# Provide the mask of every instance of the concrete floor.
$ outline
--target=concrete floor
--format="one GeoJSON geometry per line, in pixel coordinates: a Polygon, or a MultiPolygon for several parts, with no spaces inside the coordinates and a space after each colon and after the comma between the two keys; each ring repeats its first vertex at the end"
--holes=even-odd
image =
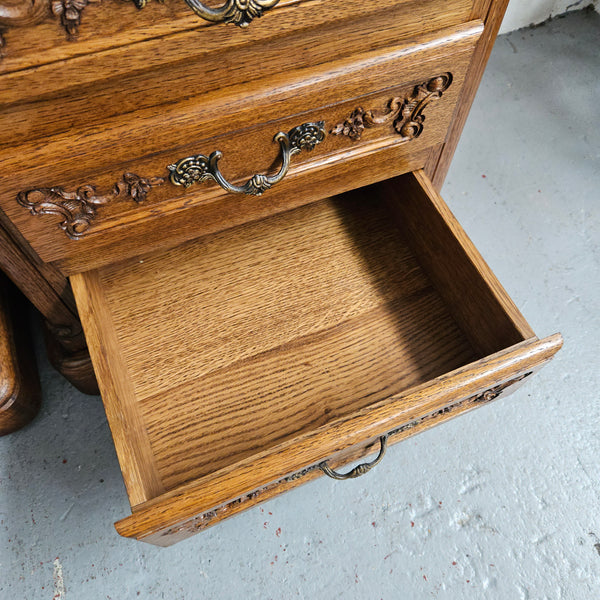
{"type": "Polygon", "coordinates": [[[286,598],[365,600],[471,599],[594,600],[600,597],[600,401],[600,301],[600,15],[581,11],[532,30],[523,30],[499,38],[444,189],[447,201],[540,337],[561,330],[566,344],[555,360],[516,394],[391,448],[385,460],[368,476],[348,483],[322,479],[232,519],[173,548],[160,549],[118,537],[111,524],[130,512],[101,402],[82,396],[53,371],[39,352],[45,404],[33,426],[0,441],[0,598],[14,600],[76,600],[286,598]]]}

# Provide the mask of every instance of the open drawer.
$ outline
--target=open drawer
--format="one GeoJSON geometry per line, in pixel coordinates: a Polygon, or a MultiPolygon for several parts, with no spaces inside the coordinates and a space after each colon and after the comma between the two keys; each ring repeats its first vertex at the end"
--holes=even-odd
{"type": "Polygon", "coordinates": [[[430,426],[498,397],[550,359],[563,343],[559,334],[539,341],[423,173],[417,172],[189,242],[177,248],[71,277],[133,512],[115,525],[120,534],[160,545],[169,545],[239,511],[319,475],[348,460],[358,458],[430,426]]]}

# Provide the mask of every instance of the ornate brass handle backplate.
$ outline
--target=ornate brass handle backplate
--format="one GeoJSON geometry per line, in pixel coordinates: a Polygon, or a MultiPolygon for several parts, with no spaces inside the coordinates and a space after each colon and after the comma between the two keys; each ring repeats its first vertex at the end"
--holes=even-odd
{"type": "MultiPolygon", "coordinates": [[[[4,3],[0,0],[0,49],[4,45],[3,28],[25,26],[43,22],[50,14],[59,19],[67,34],[69,40],[76,39],[81,21],[81,15],[83,11],[93,0],[29,0],[18,3],[12,2],[4,3]]],[[[231,23],[243,28],[247,27],[254,19],[262,16],[264,12],[276,6],[280,0],[226,0],[220,8],[213,8],[198,0],[185,0],[189,7],[202,19],[212,22],[231,23]]],[[[142,9],[148,4],[149,0],[132,0],[136,7],[142,9]]]]}
{"type": "Polygon", "coordinates": [[[283,179],[289,170],[291,156],[305,150],[310,151],[325,138],[325,123],[321,121],[316,123],[305,123],[292,129],[288,133],[278,132],[273,139],[280,144],[282,156],[282,164],[278,173],[272,176],[261,174],[255,174],[242,186],[237,186],[228,182],[219,170],[218,162],[222,156],[221,151],[214,151],[208,157],[202,154],[181,159],[175,163],[168,166],[170,173],[170,180],[172,184],[188,187],[197,182],[202,182],[209,179],[217,181],[222,188],[229,192],[259,196],[283,179]]]}
{"type": "MultiPolygon", "coordinates": [[[[269,9],[278,4],[279,0],[227,0],[224,5],[219,8],[210,8],[198,0],[185,0],[195,13],[202,18],[209,21],[216,22],[232,23],[242,27],[247,27],[250,22],[255,18],[261,17],[264,11],[269,9]]],[[[137,6],[141,8],[145,5],[147,0],[135,0],[137,6]]]]}

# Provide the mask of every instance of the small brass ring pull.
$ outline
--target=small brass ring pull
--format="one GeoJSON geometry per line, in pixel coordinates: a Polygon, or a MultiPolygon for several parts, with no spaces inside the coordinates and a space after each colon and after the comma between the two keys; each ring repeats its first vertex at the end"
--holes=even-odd
{"type": "Polygon", "coordinates": [[[207,6],[199,0],[185,0],[195,13],[203,19],[213,22],[219,22],[232,23],[241,27],[247,27],[250,22],[255,18],[261,17],[264,11],[268,10],[277,4],[280,0],[227,0],[220,8],[212,8],[207,6]]]}
{"type": "Polygon", "coordinates": [[[315,123],[305,123],[291,130],[287,133],[280,132],[275,135],[274,141],[280,143],[282,158],[282,164],[278,173],[272,176],[261,174],[255,174],[242,186],[237,186],[228,182],[219,170],[218,162],[223,154],[218,150],[211,153],[210,156],[198,155],[184,158],[168,166],[170,172],[170,180],[172,184],[188,187],[197,182],[202,182],[208,179],[213,179],[224,189],[231,193],[241,193],[249,195],[259,196],[283,179],[289,170],[291,156],[305,150],[310,151],[325,138],[325,125],[323,121],[315,123]]]}
{"type": "Polygon", "coordinates": [[[322,462],[317,466],[328,476],[337,480],[344,480],[356,478],[365,474],[371,470],[375,466],[380,463],[385,455],[387,447],[387,441],[388,435],[380,436],[380,450],[378,455],[372,462],[360,464],[347,473],[343,474],[333,470],[327,463],[327,461],[322,462]]]}

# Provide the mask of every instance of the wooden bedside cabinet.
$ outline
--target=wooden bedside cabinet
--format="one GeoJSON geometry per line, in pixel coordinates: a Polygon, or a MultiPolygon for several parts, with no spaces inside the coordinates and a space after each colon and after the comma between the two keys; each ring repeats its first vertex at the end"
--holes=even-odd
{"type": "Polygon", "coordinates": [[[513,391],[560,349],[560,334],[539,341],[438,194],[507,3],[489,0],[282,0],[133,4],[107,2],[86,7],[56,0],[50,13],[44,3],[0,5],[0,26],[4,26],[0,123],[6,133],[0,147],[4,176],[0,185],[1,266],[46,317],[50,352],[57,367],[80,388],[93,391],[95,382],[86,359],[89,349],[132,507],[132,515],[116,524],[120,534],[160,545],[172,544],[248,507],[323,474],[340,479],[362,475],[382,459],[387,445],[513,391]],[[377,457],[343,474],[339,466],[375,452],[377,457]]]}

